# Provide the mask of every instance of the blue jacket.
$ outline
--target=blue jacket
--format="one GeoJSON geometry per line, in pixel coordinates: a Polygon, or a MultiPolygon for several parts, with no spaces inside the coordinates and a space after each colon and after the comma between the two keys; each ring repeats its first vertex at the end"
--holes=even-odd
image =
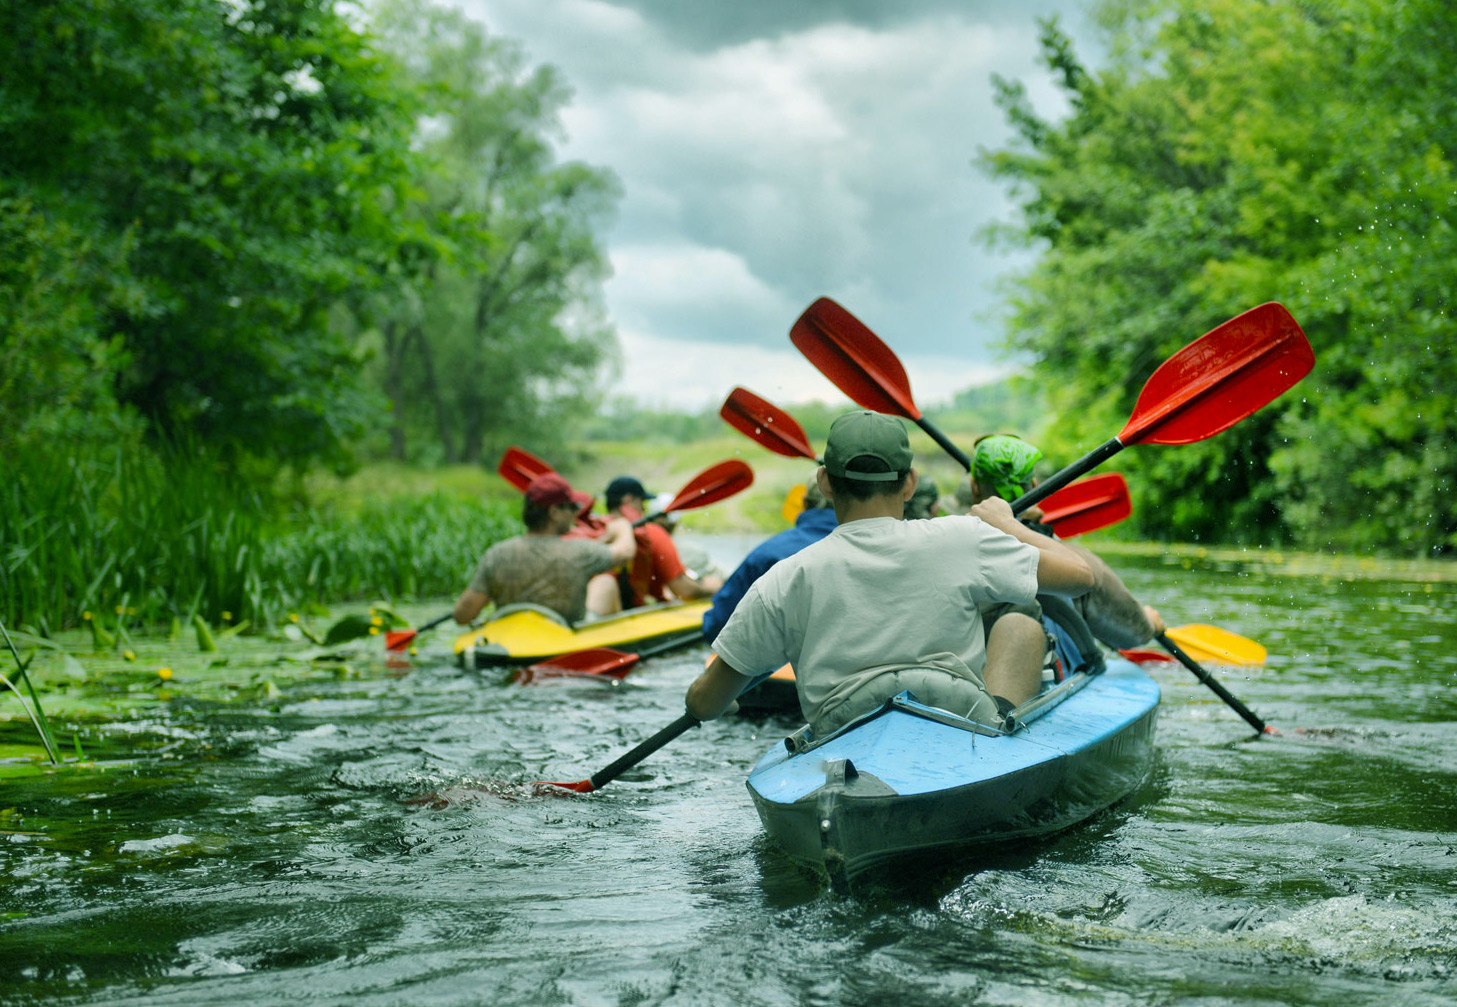
{"type": "Polygon", "coordinates": [[[777,562],[824,538],[836,527],[835,512],[829,508],[818,508],[800,512],[795,527],[774,535],[751,551],[714,596],[711,607],[703,617],[703,636],[710,643],[716,638],[751,585],[777,562]]]}

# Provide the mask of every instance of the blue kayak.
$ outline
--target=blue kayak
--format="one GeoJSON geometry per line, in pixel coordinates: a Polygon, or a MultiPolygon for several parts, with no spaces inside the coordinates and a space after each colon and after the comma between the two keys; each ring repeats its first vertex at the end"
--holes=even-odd
{"type": "Polygon", "coordinates": [[[761,757],[746,781],[766,831],[790,856],[827,874],[836,891],[847,892],[852,878],[866,869],[905,854],[1047,834],[1064,829],[1109,806],[1140,783],[1150,768],[1160,693],[1158,685],[1134,664],[1114,657],[1101,675],[1076,674],[1014,710],[1016,728],[1006,733],[920,703],[906,692],[822,740],[803,727],[761,757]]]}

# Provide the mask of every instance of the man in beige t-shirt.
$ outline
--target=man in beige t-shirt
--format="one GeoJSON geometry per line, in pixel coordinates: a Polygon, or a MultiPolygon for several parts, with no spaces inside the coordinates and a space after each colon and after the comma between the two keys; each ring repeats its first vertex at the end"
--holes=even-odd
{"type": "Polygon", "coordinates": [[[637,548],[630,524],[623,517],[608,518],[606,530],[599,540],[560,537],[571,530],[591,497],[573,490],[563,477],[552,473],[535,478],[527,487],[523,507],[526,534],[497,543],[485,551],[467,589],[458,597],[453,616],[459,624],[468,624],[490,601],[499,606],[530,602],[556,611],[570,625],[583,621],[587,614],[587,585],[593,576],[615,569],[632,559],[637,548]]]}
{"type": "Polygon", "coordinates": [[[1040,627],[1023,639],[1014,633],[984,637],[977,604],[988,601],[1030,602],[1040,590],[1078,596],[1093,585],[1087,563],[1062,543],[1024,528],[1000,498],[977,505],[971,516],[904,522],[903,506],[916,490],[917,478],[904,426],[894,418],[863,411],[843,415],[833,423],[816,484],[835,509],[838,527],[830,535],[775,565],[751,587],[713,644],[717,657],[687,691],[687,713],[703,721],[723,714],[753,678],[791,662],[803,713],[819,735],[827,734],[907,688],[922,701],[997,727],[1005,711],[1035,695],[1040,685],[1040,661],[1028,675],[1021,651],[1046,648],[1040,627]]]}

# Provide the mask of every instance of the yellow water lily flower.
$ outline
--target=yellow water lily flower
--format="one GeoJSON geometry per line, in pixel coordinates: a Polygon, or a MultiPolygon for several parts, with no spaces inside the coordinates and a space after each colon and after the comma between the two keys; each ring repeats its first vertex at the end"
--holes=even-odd
{"type": "Polygon", "coordinates": [[[158,669],[158,675],[161,680],[170,680],[174,673],[170,667],[163,667],[158,669]]]}

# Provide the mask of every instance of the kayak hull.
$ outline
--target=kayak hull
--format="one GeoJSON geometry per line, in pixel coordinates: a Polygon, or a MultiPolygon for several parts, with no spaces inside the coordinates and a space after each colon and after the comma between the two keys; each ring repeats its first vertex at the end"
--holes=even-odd
{"type": "Polygon", "coordinates": [[[633,652],[666,649],[676,644],[688,645],[701,639],[703,616],[709,606],[709,601],[663,603],[635,609],[573,628],[546,610],[525,606],[504,612],[477,629],[458,637],[454,645],[457,658],[465,668],[484,668],[504,664],[529,663],[589,648],[606,647],[633,652]]]}
{"type": "Polygon", "coordinates": [[[1009,735],[920,704],[904,694],[819,744],[795,754],[783,743],[764,755],[749,776],[748,787],[767,833],[793,858],[826,874],[837,891],[847,891],[854,876],[898,857],[950,847],[997,843],[1054,833],[1084,820],[1127,794],[1145,778],[1152,762],[1159,687],[1134,665],[1115,659],[1101,676],[1076,676],[1018,710],[1027,720],[1009,735]]]}

